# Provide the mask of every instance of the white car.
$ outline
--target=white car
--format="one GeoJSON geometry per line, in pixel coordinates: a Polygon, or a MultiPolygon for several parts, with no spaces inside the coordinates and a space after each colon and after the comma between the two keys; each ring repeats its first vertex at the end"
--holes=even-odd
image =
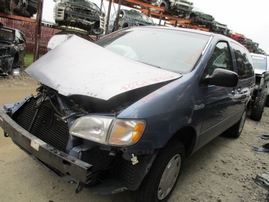
{"type": "Polygon", "coordinates": [[[250,55],[251,55],[255,71],[256,79],[256,86],[260,87],[263,86],[266,88],[267,92],[267,99],[265,103],[265,106],[269,107],[269,81],[268,83],[269,78],[269,56],[267,55],[251,53],[250,55]],[[266,85],[263,84],[267,83],[266,85]]]}

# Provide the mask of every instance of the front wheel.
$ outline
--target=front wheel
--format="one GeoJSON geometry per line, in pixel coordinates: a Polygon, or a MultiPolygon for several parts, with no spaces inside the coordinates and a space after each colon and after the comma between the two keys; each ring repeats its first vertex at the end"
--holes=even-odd
{"type": "Polygon", "coordinates": [[[255,98],[254,105],[251,110],[250,118],[253,120],[258,121],[262,118],[262,113],[263,115],[264,108],[266,101],[267,97],[266,92],[260,92],[260,94],[255,98]]]}
{"type": "Polygon", "coordinates": [[[182,165],[184,160],[185,154],[185,149],[183,144],[179,141],[172,141],[168,143],[164,149],[162,149],[156,158],[149,172],[143,181],[141,185],[138,190],[133,193],[134,199],[137,202],[163,202],[167,201],[173,190],[179,177],[182,165]]]}

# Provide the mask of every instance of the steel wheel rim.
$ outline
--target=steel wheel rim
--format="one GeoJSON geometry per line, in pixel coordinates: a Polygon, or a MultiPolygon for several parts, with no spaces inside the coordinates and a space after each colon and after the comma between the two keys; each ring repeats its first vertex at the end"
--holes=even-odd
{"type": "Polygon", "coordinates": [[[163,200],[171,191],[174,186],[179,174],[181,165],[181,157],[178,153],[171,158],[169,162],[166,166],[159,183],[157,196],[159,200],[163,200]]]}

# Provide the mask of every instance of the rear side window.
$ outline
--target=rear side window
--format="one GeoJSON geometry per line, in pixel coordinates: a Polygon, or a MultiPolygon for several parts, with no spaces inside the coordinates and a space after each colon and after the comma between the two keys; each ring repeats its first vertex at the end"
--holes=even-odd
{"type": "Polygon", "coordinates": [[[254,71],[249,54],[245,48],[237,44],[233,43],[231,43],[231,45],[234,51],[235,55],[238,72],[238,75],[240,79],[244,79],[246,78],[253,77],[254,75],[254,71]]]}

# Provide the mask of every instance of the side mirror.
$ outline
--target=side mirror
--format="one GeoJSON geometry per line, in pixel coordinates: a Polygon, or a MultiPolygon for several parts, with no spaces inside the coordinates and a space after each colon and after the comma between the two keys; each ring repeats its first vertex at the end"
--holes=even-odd
{"type": "Polygon", "coordinates": [[[228,87],[233,87],[237,86],[238,81],[238,77],[237,73],[234,72],[229,70],[218,68],[216,68],[210,76],[206,76],[206,78],[201,82],[204,84],[208,85],[212,85],[228,87]]]}

